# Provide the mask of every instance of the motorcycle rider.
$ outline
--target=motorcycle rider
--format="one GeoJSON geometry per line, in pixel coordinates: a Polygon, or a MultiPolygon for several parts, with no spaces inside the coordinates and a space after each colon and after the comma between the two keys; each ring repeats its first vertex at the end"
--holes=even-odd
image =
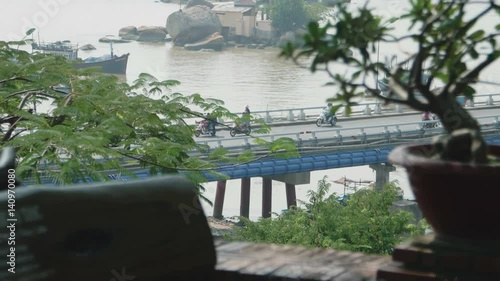
{"type": "Polygon", "coordinates": [[[327,122],[331,122],[330,121],[333,116],[331,112],[332,104],[333,103],[328,103],[323,112],[325,117],[325,121],[327,122]]]}
{"type": "Polygon", "coordinates": [[[214,112],[210,113],[207,113],[205,119],[207,122],[206,127],[207,125],[207,128],[211,133],[214,137],[216,134],[215,126],[216,124],[216,118],[214,114],[214,112]]]}
{"type": "MultiPolygon", "coordinates": [[[[431,116],[431,115],[430,111],[425,111],[422,117],[422,121],[428,121],[432,119],[431,116]]],[[[422,126],[425,128],[431,128],[433,127],[433,123],[427,123],[422,126]]]]}
{"type": "Polygon", "coordinates": [[[242,129],[246,127],[250,127],[250,119],[249,121],[250,115],[249,117],[250,113],[249,107],[250,106],[246,105],[243,114],[242,112],[242,117],[244,120],[244,122],[242,122],[240,128],[242,129]]]}
{"type": "Polygon", "coordinates": [[[422,121],[426,121],[431,120],[431,113],[429,111],[425,111],[422,118],[422,121]]]}

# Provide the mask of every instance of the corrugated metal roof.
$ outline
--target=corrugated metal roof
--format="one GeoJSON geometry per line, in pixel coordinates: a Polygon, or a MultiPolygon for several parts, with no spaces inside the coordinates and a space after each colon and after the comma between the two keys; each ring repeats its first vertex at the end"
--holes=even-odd
{"type": "Polygon", "coordinates": [[[213,12],[236,12],[243,13],[252,9],[252,7],[237,7],[231,2],[227,3],[214,4],[214,6],[212,9],[213,12]]]}

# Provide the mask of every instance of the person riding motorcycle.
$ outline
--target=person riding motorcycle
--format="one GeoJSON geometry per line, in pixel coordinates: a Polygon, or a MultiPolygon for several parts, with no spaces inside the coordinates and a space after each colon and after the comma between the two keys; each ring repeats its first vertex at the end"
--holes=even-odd
{"type": "Polygon", "coordinates": [[[328,123],[330,120],[333,116],[332,112],[331,114],[332,103],[328,103],[323,112],[325,117],[325,119],[328,123]]]}
{"type": "Polygon", "coordinates": [[[214,113],[207,113],[205,119],[207,121],[206,125],[208,130],[211,131],[212,135],[215,136],[216,132],[215,128],[216,122],[216,116],[215,118],[214,113]]]}
{"type": "Polygon", "coordinates": [[[431,120],[431,113],[429,111],[425,111],[422,117],[422,121],[426,121],[431,120]]]}
{"type": "Polygon", "coordinates": [[[242,116],[243,122],[239,123],[237,123],[237,126],[241,129],[245,128],[246,127],[250,128],[250,112],[249,107],[250,106],[246,105],[244,111],[242,112],[242,116]]]}

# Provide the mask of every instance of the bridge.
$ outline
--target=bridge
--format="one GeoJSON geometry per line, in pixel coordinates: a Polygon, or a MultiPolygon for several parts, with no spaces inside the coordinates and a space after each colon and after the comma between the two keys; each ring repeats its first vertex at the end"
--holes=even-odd
{"type": "MultiPolygon", "coordinates": [[[[271,212],[272,192],[272,180],[285,182],[287,206],[296,205],[295,185],[310,183],[310,172],[320,170],[369,165],[376,173],[376,185],[381,186],[389,181],[389,173],[396,168],[386,163],[388,155],[395,146],[407,143],[430,143],[434,137],[443,133],[443,128],[422,129],[422,125],[434,121],[420,122],[422,121],[390,123],[380,125],[374,125],[318,128],[314,130],[297,132],[293,129],[301,126],[284,126],[285,130],[292,131],[260,136],[261,139],[271,141],[285,136],[294,140],[302,157],[281,159],[271,158],[266,158],[246,164],[221,166],[217,172],[226,176],[226,180],[208,173],[205,174],[207,181],[217,181],[217,187],[213,213],[213,217],[222,217],[222,213],[227,179],[241,179],[241,190],[240,215],[248,218],[249,210],[250,186],[250,178],[257,177],[263,177],[262,190],[262,217],[269,217],[271,212]]],[[[233,138],[219,135],[219,138],[199,138],[198,142],[207,145],[211,150],[222,146],[235,155],[249,149],[258,154],[264,155],[267,151],[266,147],[254,142],[254,137],[248,136],[233,138]]],[[[484,136],[489,144],[500,144],[500,113],[498,109],[471,111],[481,125],[484,136]]],[[[357,121],[363,123],[384,123],[389,117],[378,119],[369,117],[357,121]]],[[[415,119],[415,115],[393,117],[399,120],[415,119]]],[[[148,177],[147,171],[143,170],[136,173],[139,177],[148,177]]],[[[272,131],[280,131],[273,127],[272,131]]]]}
{"type": "MultiPolygon", "coordinates": [[[[377,184],[381,185],[388,181],[389,173],[395,168],[387,164],[387,156],[394,147],[400,144],[411,142],[430,142],[434,136],[442,134],[442,128],[422,129],[424,122],[420,122],[420,113],[414,111],[398,112],[394,109],[393,111],[387,110],[379,114],[367,114],[363,110],[348,117],[339,116],[339,123],[334,127],[317,127],[313,125],[316,115],[300,120],[297,115],[294,120],[280,120],[275,118],[270,124],[272,133],[258,136],[262,140],[271,141],[284,137],[294,140],[300,152],[301,158],[276,159],[267,157],[250,163],[230,166],[221,166],[217,172],[226,175],[225,180],[206,172],[206,181],[217,181],[217,188],[214,206],[214,217],[222,217],[222,212],[227,179],[241,179],[241,196],[240,215],[249,217],[250,177],[263,177],[263,192],[262,217],[269,217],[271,212],[271,193],[273,180],[284,182],[286,187],[287,206],[296,205],[295,185],[309,183],[311,171],[368,165],[376,171],[377,184]]],[[[196,137],[197,143],[206,145],[208,151],[224,146],[232,155],[250,149],[257,155],[264,155],[268,152],[266,147],[255,143],[255,136],[230,137],[227,130],[219,130],[217,137],[196,137]]],[[[469,111],[480,122],[484,134],[490,143],[500,143],[500,101],[495,101],[496,105],[485,100],[484,104],[469,107],[469,111]]],[[[133,170],[137,178],[150,177],[147,169],[137,167],[133,170]]],[[[115,180],[130,180],[131,177],[118,174],[114,171],[109,171],[108,177],[115,180]]],[[[282,112],[293,110],[289,109],[282,112]]]]}

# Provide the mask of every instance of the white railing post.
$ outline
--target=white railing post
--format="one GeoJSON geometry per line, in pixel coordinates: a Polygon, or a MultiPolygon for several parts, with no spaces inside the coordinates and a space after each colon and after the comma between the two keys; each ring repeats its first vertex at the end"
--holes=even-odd
{"type": "Polygon", "coordinates": [[[396,132],[396,137],[399,138],[402,136],[402,133],[400,128],[399,125],[396,125],[395,134],[396,132]]]}
{"type": "Polygon", "coordinates": [[[468,107],[474,107],[474,100],[473,99],[469,99],[466,104],[467,104],[468,107]]]}
{"type": "Polygon", "coordinates": [[[371,115],[371,109],[368,104],[365,106],[365,108],[363,114],[364,115],[371,115]]]}
{"type": "Polygon", "coordinates": [[[318,145],[318,140],[316,136],[315,132],[311,132],[311,136],[310,141],[311,139],[315,147],[316,146],[318,145]]]}
{"type": "Polygon", "coordinates": [[[383,134],[384,134],[386,139],[389,140],[390,140],[390,131],[389,131],[387,126],[384,126],[384,130],[383,134]]]}
{"type": "Polygon", "coordinates": [[[396,104],[395,109],[396,112],[399,113],[403,113],[403,112],[402,108],[400,104],[396,104]]]}
{"type": "Polygon", "coordinates": [[[360,134],[358,134],[359,137],[362,143],[364,143],[366,140],[366,134],[364,130],[364,128],[359,129],[361,130],[360,134]]]}
{"type": "Polygon", "coordinates": [[[218,143],[218,147],[221,148],[223,147],[222,142],[223,141],[219,140],[216,142],[218,143]]]}
{"type": "Polygon", "coordinates": [[[267,123],[271,123],[273,122],[273,118],[271,116],[268,111],[266,111],[265,122],[267,123]]]}
{"type": "Polygon", "coordinates": [[[244,141],[243,146],[247,148],[250,148],[251,147],[249,142],[247,137],[246,139],[245,137],[244,141]]]}
{"type": "Polygon", "coordinates": [[[340,130],[336,130],[336,137],[338,140],[338,144],[341,145],[342,145],[343,141],[342,136],[340,133],[340,130]]]}
{"type": "Polygon", "coordinates": [[[491,106],[492,106],[494,102],[492,96],[493,95],[489,95],[486,102],[486,105],[491,106]]]}
{"type": "Polygon", "coordinates": [[[303,109],[300,109],[300,114],[299,112],[298,120],[305,120],[306,118],[305,114],[303,109]]]}
{"type": "Polygon", "coordinates": [[[292,110],[289,110],[289,112],[287,118],[288,121],[294,121],[295,118],[292,110]]]}
{"type": "Polygon", "coordinates": [[[377,102],[375,106],[375,108],[374,113],[377,114],[382,114],[382,111],[380,103],[377,102]]]}

